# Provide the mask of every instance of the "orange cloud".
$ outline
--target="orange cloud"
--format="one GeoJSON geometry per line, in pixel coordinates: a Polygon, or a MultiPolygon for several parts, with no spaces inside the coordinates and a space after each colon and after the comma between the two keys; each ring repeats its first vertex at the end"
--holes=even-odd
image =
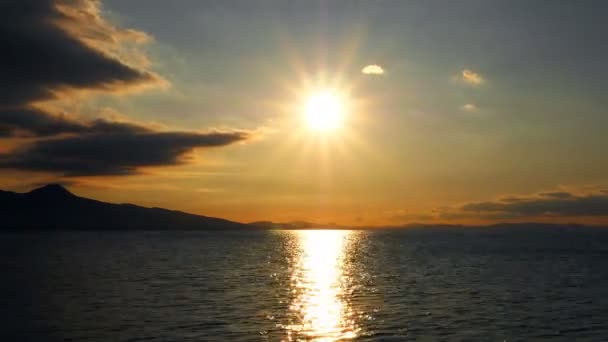
{"type": "Polygon", "coordinates": [[[461,73],[461,80],[468,84],[473,85],[480,85],[485,82],[485,81],[481,75],[469,69],[463,69],[461,73]]]}

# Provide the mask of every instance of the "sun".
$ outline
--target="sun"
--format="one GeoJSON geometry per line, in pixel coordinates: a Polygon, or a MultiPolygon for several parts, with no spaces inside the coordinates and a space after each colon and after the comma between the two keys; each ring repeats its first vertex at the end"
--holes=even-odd
{"type": "Polygon", "coordinates": [[[318,132],[326,132],[335,130],[340,127],[343,123],[345,111],[344,102],[341,96],[332,90],[325,89],[313,93],[305,102],[303,110],[304,118],[307,123],[309,128],[318,132]]]}

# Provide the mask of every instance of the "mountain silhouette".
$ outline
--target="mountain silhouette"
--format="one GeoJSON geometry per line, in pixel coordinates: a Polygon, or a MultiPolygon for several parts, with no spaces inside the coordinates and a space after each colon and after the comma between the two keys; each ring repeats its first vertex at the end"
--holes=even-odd
{"type": "Polygon", "coordinates": [[[148,208],[130,204],[113,204],[76,196],[59,184],[50,184],[26,193],[18,193],[0,190],[0,230],[218,230],[251,229],[252,227],[244,224],[223,219],[196,215],[182,212],[159,208],[148,208]]]}

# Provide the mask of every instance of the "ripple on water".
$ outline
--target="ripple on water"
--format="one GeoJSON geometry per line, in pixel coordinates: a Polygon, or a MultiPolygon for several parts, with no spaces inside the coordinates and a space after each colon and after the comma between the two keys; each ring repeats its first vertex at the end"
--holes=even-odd
{"type": "Polygon", "coordinates": [[[399,232],[378,231],[190,232],[76,233],[3,235],[0,241],[3,280],[0,285],[3,295],[1,340],[153,341],[250,340],[367,340],[526,341],[532,339],[558,341],[600,341],[608,335],[608,262],[607,258],[608,232],[537,233],[463,232],[432,230],[399,232]]]}

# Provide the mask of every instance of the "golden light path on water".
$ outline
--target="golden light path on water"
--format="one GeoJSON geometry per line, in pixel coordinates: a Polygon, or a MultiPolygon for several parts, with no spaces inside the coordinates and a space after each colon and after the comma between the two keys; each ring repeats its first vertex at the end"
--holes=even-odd
{"type": "Polygon", "coordinates": [[[297,294],[289,309],[300,319],[295,323],[287,326],[288,341],[299,340],[303,337],[310,341],[337,341],[356,338],[358,330],[352,318],[352,311],[344,298],[346,275],[344,271],[344,263],[351,232],[343,230],[306,230],[296,232],[300,249],[297,264],[291,279],[292,290],[297,294]]]}

